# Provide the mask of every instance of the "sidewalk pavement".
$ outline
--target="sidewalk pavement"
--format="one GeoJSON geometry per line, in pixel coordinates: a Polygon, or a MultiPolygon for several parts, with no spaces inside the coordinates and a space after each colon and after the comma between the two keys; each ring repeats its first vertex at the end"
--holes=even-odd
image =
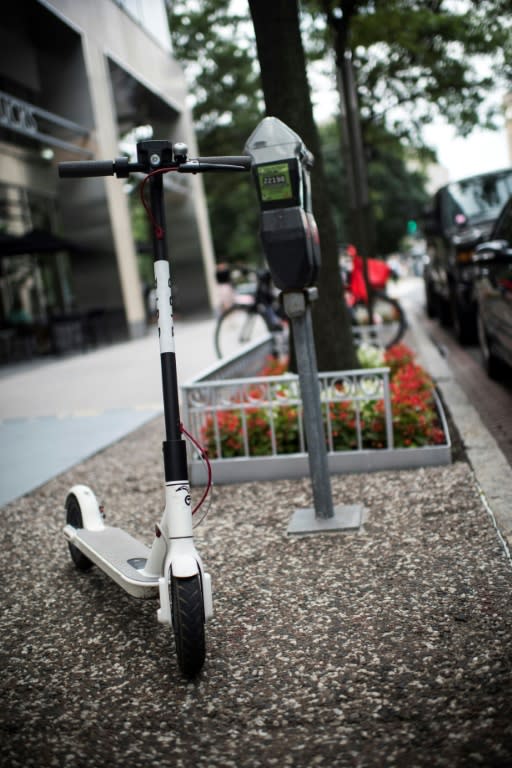
{"type": "MultiPolygon", "coordinates": [[[[334,502],[364,504],[366,521],[357,533],[287,537],[287,525],[295,508],[312,505],[310,480],[216,486],[209,515],[196,530],[198,547],[213,578],[215,615],[207,630],[207,658],[203,672],[193,683],[182,679],[177,669],[171,633],[156,622],[156,602],[131,599],[97,568],[83,575],[72,566],[62,533],[64,497],[72,483],[87,482],[105,502],[108,523],[120,526],[149,543],[163,503],[161,484],[161,418],[153,419],[129,435],[4,508],[0,544],[4,556],[1,709],[3,735],[0,754],[6,766],[165,766],[210,768],[288,766],[502,767],[512,764],[512,573],[510,557],[494,525],[508,522],[493,506],[499,496],[485,496],[479,461],[499,467],[499,458],[471,412],[470,426],[463,421],[469,411],[446,372],[443,395],[462,435],[475,435],[466,460],[442,467],[332,477],[334,502]]],[[[438,362],[418,329],[412,329],[420,353],[438,362]]],[[[502,484],[507,484],[511,469],[503,467],[502,484]]]]}
{"type": "Polygon", "coordinates": [[[498,530],[512,548],[512,469],[495,440],[484,425],[477,412],[456,380],[452,370],[437,348],[426,335],[421,320],[422,308],[416,304],[408,304],[405,298],[406,313],[409,320],[409,326],[407,341],[416,352],[420,363],[429,371],[435,382],[458,430],[477,483],[482,495],[482,500],[496,520],[498,530]]]}
{"type": "MultiPolygon", "coordinates": [[[[151,328],[147,336],[138,340],[117,344],[87,353],[49,361],[36,361],[5,370],[0,377],[0,507],[39,486],[53,477],[116,441],[162,412],[161,378],[157,328],[151,328]]],[[[178,375],[182,382],[216,360],[213,344],[214,319],[177,322],[178,375]]]]}

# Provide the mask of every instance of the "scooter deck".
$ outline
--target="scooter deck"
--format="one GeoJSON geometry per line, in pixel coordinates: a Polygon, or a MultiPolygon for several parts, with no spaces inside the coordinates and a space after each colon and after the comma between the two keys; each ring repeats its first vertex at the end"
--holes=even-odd
{"type": "Polygon", "coordinates": [[[150,553],[150,549],[142,543],[120,528],[108,526],[99,531],[92,531],[84,529],[77,529],[71,543],[113,579],[117,583],[133,596],[143,598],[156,596],[158,588],[158,577],[145,575],[141,571],[145,565],[150,553]]]}

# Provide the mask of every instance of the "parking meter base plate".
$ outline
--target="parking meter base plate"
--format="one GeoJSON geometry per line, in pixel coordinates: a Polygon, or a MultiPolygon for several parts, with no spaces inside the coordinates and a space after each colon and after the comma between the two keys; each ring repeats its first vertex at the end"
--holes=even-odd
{"type": "Polygon", "coordinates": [[[355,531],[359,530],[363,521],[364,507],[362,504],[353,504],[351,505],[339,505],[334,508],[334,516],[325,518],[317,516],[314,508],[310,508],[296,509],[288,526],[287,533],[290,535],[299,535],[355,531]]]}

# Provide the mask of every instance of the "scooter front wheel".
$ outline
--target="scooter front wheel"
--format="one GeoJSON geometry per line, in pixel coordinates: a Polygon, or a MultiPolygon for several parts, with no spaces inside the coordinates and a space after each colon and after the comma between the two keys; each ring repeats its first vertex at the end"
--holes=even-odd
{"type": "MultiPolygon", "coordinates": [[[[66,523],[78,529],[84,527],[82,512],[78,499],[73,493],[69,493],[65,503],[66,515],[66,523]]],[[[86,571],[92,567],[93,562],[88,558],[75,546],[69,541],[68,545],[71,557],[75,565],[79,570],[86,571]]]]}
{"type": "Polygon", "coordinates": [[[205,657],[205,622],[204,607],[200,576],[198,575],[186,578],[171,577],[171,603],[172,621],[179,667],[185,676],[192,677],[200,671],[204,663],[205,657]]]}

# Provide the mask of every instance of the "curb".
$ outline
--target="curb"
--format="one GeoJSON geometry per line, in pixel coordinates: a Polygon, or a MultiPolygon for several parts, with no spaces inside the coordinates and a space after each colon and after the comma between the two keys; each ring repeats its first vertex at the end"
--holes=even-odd
{"type": "Polygon", "coordinates": [[[509,547],[512,545],[512,469],[497,443],[484,424],[479,415],[456,380],[448,364],[421,325],[421,319],[411,312],[409,318],[410,324],[408,330],[411,340],[411,344],[417,352],[420,363],[427,369],[434,380],[455,423],[463,443],[470,464],[481,492],[485,505],[488,509],[499,533],[509,547]]]}

